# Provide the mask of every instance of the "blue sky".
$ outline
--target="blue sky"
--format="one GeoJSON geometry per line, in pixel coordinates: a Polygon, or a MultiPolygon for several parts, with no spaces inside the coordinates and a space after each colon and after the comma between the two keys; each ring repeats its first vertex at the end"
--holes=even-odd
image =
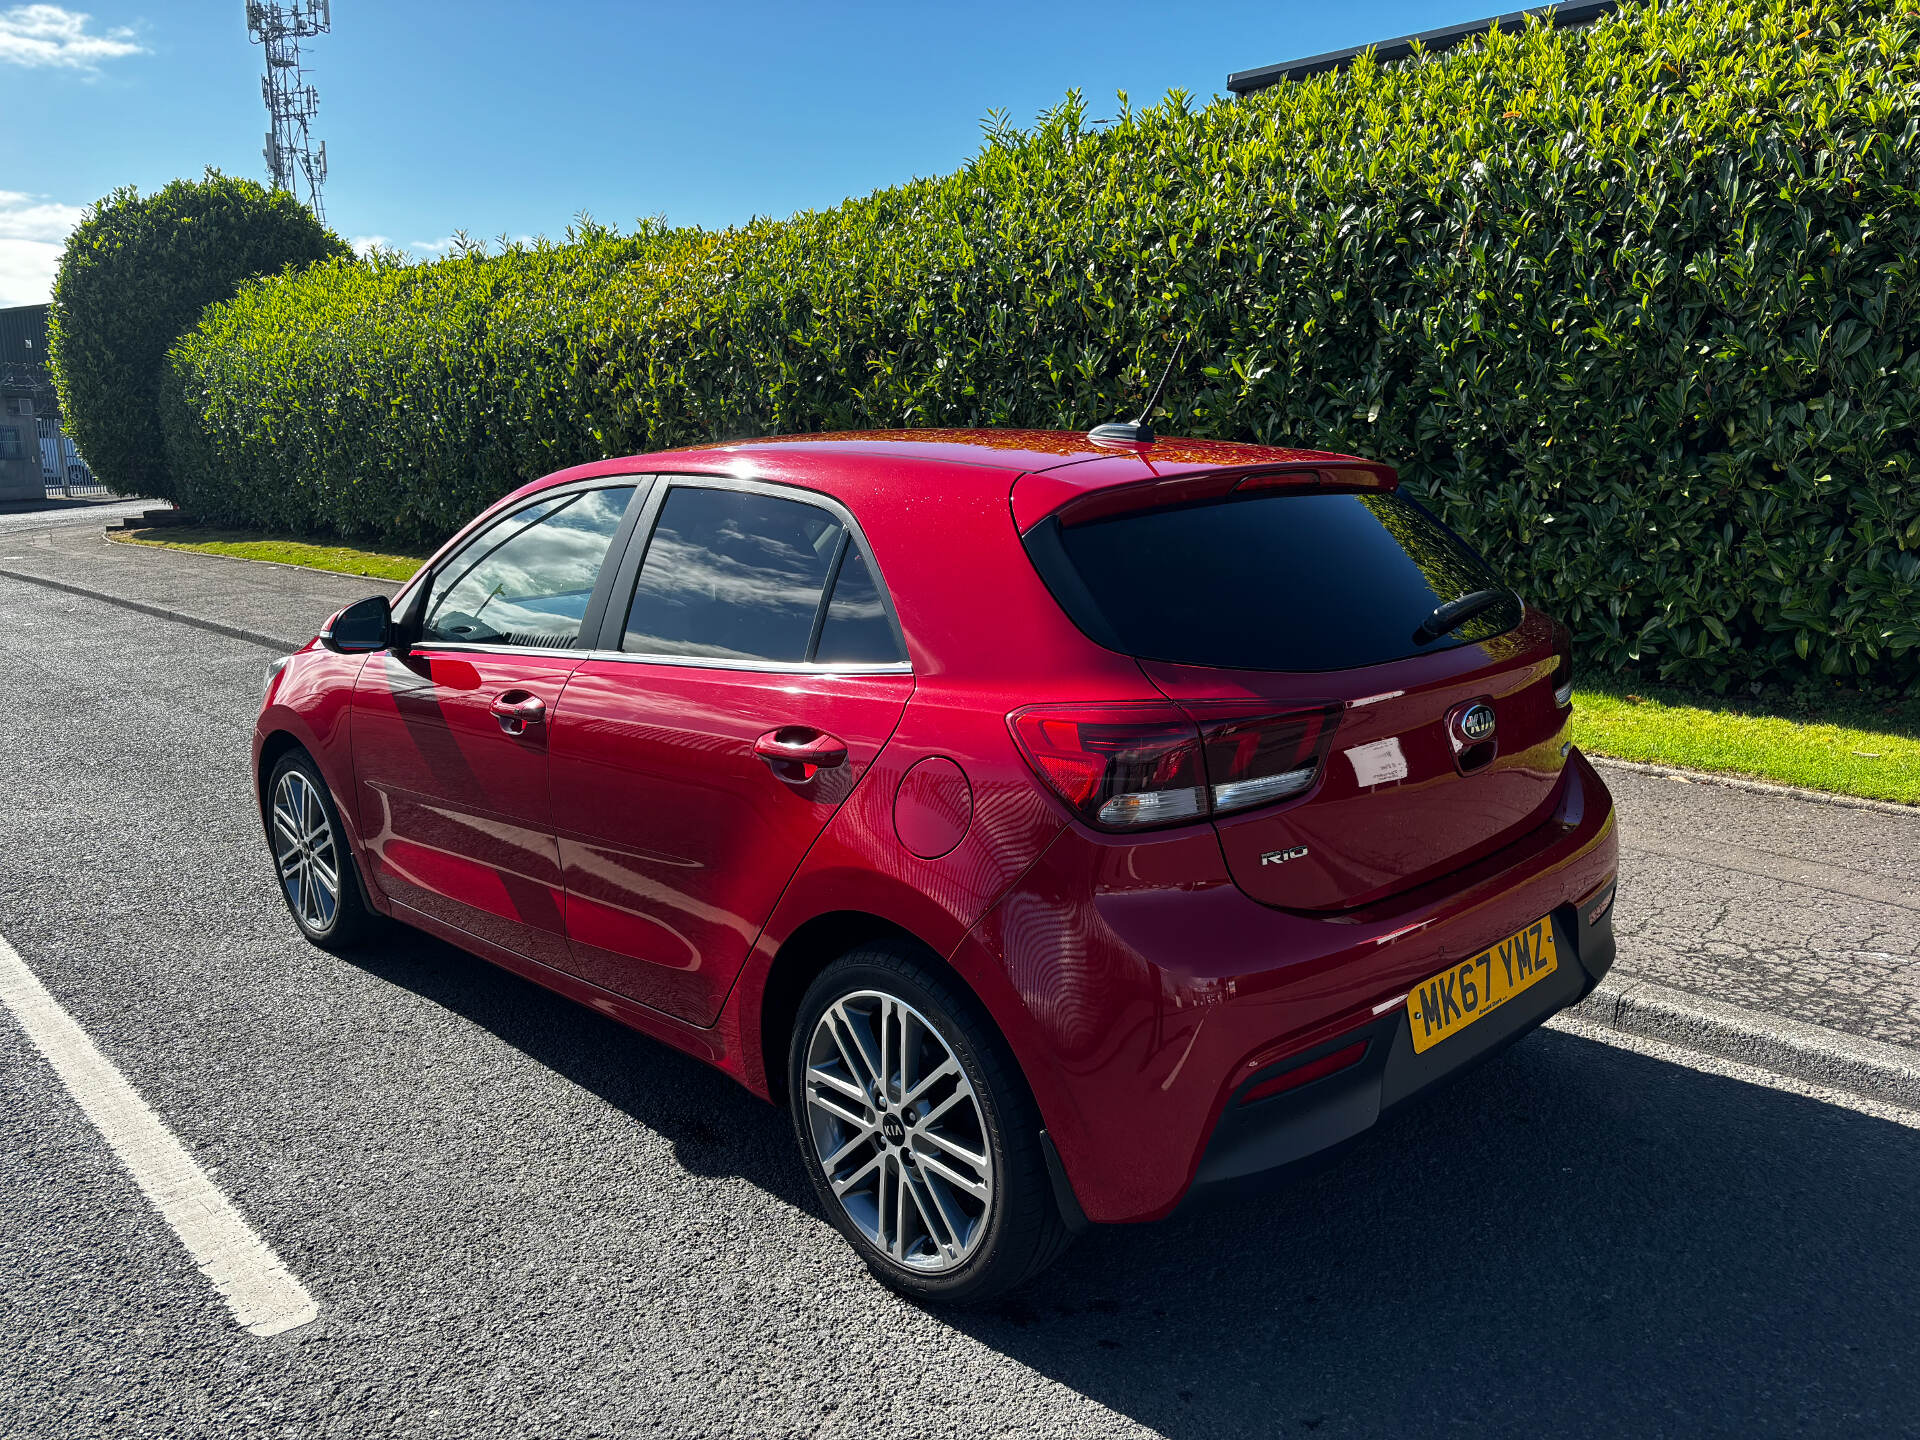
{"type": "MultiPolygon", "coordinates": [[[[559,233],[578,211],[624,227],[641,215],[712,226],[810,208],[954,166],[979,146],[981,117],[1003,109],[1023,124],[1077,86],[1096,117],[1110,114],[1116,89],[1145,105],[1177,86],[1204,98],[1222,92],[1229,72],[1504,11],[1523,0],[1354,0],[1341,4],[1230,0],[1186,7],[1134,0],[977,0],[970,4],[651,3],[335,0],[332,31],[303,49],[321,101],[315,134],[326,141],[333,174],[323,194],[330,224],[350,240],[371,237],[430,256],[458,229],[479,237],[559,233]]],[[[212,164],[232,174],[264,178],[260,48],[248,43],[242,0],[13,5],[0,0],[0,112],[9,136],[0,154],[0,305],[44,300],[59,242],[84,205],[122,183],[149,189],[212,164]]]]}

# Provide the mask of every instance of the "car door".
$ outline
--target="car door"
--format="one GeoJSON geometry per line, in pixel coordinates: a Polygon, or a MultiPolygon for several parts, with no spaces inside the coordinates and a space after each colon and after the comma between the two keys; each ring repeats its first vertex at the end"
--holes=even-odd
{"type": "Polygon", "coordinates": [[[559,965],[566,955],[559,860],[551,824],[547,735],[564,686],[581,662],[581,637],[596,635],[613,577],[605,562],[615,540],[628,534],[645,481],[622,478],[549,491],[487,523],[424,580],[419,637],[405,654],[386,651],[370,656],[355,685],[351,732],[355,777],[374,886],[403,906],[534,960],[559,965]]]}
{"type": "Polygon", "coordinates": [[[912,689],[910,666],[876,566],[848,511],[815,493],[746,482],[664,479],[637,528],[602,632],[602,649],[573,672],[550,737],[555,815],[572,969],[589,981],[694,1024],[712,1023],[772,907],[803,856],[891,734],[912,689]]]}

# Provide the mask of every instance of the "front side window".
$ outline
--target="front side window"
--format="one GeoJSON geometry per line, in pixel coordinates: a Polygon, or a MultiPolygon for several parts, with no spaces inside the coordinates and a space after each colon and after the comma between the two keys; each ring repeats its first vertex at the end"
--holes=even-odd
{"type": "Polygon", "coordinates": [[[847,534],[841,520],[817,505],[751,492],[678,486],[668,493],[646,552],[626,620],[622,649],[639,654],[796,663],[806,661],[827,580],[847,534]]]}
{"type": "Polygon", "coordinates": [[[436,572],[429,595],[422,639],[431,642],[570,648],[579,643],[581,625],[608,549],[635,491],[632,485],[567,494],[520,509],[486,527],[436,572]]]}

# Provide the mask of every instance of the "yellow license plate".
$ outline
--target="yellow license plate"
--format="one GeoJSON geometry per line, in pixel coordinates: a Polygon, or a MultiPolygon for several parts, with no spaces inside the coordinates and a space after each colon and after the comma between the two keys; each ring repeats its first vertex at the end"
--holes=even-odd
{"type": "Polygon", "coordinates": [[[1414,1049],[1420,1053],[1475,1022],[1553,973],[1557,967],[1557,950],[1551,921],[1544,918],[1478,955],[1449,968],[1416,987],[1407,999],[1414,1049]]]}

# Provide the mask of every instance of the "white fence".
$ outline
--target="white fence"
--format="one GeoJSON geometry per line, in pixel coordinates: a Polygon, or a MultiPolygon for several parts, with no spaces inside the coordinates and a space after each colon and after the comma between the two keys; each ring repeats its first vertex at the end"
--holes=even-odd
{"type": "Polygon", "coordinates": [[[80,456],[71,439],[60,430],[52,417],[40,416],[37,421],[44,487],[47,498],[106,495],[108,489],[97,480],[90,468],[80,456]]]}

